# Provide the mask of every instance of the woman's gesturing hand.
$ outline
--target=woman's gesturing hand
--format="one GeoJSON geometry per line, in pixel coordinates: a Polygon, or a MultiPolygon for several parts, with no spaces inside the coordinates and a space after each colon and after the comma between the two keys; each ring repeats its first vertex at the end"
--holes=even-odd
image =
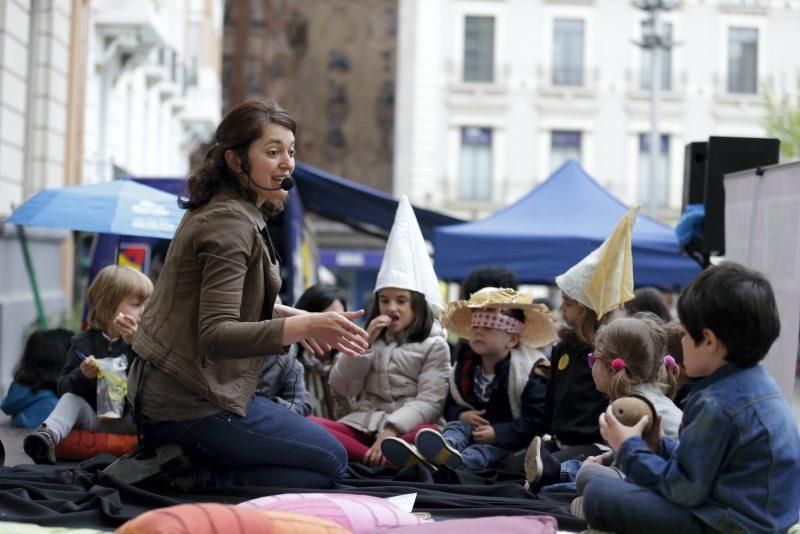
{"type": "Polygon", "coordinates": [[[353,321],[363,315],[363,310],[347,312],[326,312],[313,314],[305,316],[310,322],[307,339],[312,339],[321,349],[327,346],[353,357],[363,356],[369,345],[367,332],[356,325],[353,321]]]}

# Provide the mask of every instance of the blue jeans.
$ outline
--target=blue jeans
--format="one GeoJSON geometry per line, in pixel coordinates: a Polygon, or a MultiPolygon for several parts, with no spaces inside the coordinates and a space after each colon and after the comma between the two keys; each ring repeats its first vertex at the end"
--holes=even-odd
{"type": "Polygon", "coordinates": [[[560,478],[558,483],[553,484],[542,487],[539,492],[541,494],[566,492],[572,492],[576,491],[576,485],[577,473],[583,463],[579,460],[566,460],[560,464],[560,478]]]}
{"type": "Polygon", "coordinates": [[[150,449],[168,443],[178,443],[192,460],[198,471],[199,482],[205,487],[238,486],[263,486],[297,488],[327,488],[346,473],[347,457],[343,446],[324,429],[282,406],[261,396],[254,396],[244,418],[224,410],[201,419],[178,421],[156,421],[144,417],[143,426],[144,441],[150,449]]]}
{"type": "Polygon", "coordinates": [[[689,509],[675,504],[662,497],[654,491],[620,479],[605,477],[597,477],[588,482],[583,495],[583,509],[590,526],[597,529],[611,531],[623,534],[629,532],[637,533],[646,532],[650,534],[679,532],[684,533],[699,533],[711,531],[703,522],[691,513],[689,509]]]}
{"type": "Polygon", "coordinates": [[[567,460],[562,462],[560,468],[560,482],[572,482],[576,481],[578,471],[583,463],[579,460],[567,460]]]}
{"type": "Polygon", "coordinates": [[[442,432],[442,435],[447,442],[461,453],[464,467],[469,470],[477,470],[496,466],[511,453],[510,451],[490,444],[473,444],[472,439],[472,427],[468,424],[462,421],[452,421],[447,423],[442,432]]]}

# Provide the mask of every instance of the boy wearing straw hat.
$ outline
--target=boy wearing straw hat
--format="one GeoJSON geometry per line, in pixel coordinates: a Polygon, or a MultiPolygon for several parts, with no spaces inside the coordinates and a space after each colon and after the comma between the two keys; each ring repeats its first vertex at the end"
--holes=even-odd
{"type": "Polygon", "coordinates": [[[468,340],[472,351],[458,360],[450,378],[450,389],[445,407],[445,418],[449,421],[441,433],[427,428],[416,434],[415,448],[398,439],[385,440],[382,448],[385,458],[400,466],[421,463],[474,470],[496,466],[511,452],[524,446],[533,435],[545,430],[545,394],[550,362],[535,348],[551,343],[557,334],[555,324],[546,306],[532,303],[531,296],[508,289],[485,288],[472,295],[470,299],[449,304],[442,319],[444,326],[460,337],[468,340]]]}

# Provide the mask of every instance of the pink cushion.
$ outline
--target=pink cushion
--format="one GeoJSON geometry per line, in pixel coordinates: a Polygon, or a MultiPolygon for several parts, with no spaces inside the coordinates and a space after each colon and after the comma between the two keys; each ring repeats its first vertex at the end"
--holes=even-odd
{"type": "Polygon", "coordinates": [[[241,503],[237,507],[276,510],[310,515],[337,523],[357,534],[364,533],[372,533],[380,529],[389,529],[405,526],[420,525],[423,521],[414,514],[403,511],[385,499],[365,495],[310,493],[286,494],[264,497],[241,503]]]}
{"type": "MultiPolygon", "coordinates": [[[[548,516],[494,516],[477,518],[445,520],[412,527],[403,527],[390,530],[391,534],[453,534],[501,532],[505,534],[557,534],[557,522],[555,518],[548,516]]],[[[387,532],[382,529],[377,532],[387,532]]]]}

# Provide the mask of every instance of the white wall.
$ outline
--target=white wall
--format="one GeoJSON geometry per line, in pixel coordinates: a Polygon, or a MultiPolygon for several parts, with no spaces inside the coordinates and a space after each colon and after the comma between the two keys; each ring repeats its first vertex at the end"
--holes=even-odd
{"type": "Polygon", "coordinates": [[[28,55],[26,51],[30,38],[29,32],[30,4],[29,0],[11,0],[0,3],[0,215],[9,215],[12,203],[20,203],[23,197],[24,184],[23,180],[25,163],[25,129],[27,105],[28,67],[28,55]]]}
{"type": "MultiPolygon", "coordinates": [[[[209,140],[218,121],[221,104],[219,72],[222,31],[222,0],[92,0],[89,27],[87,73],[69,73],[72,23],[84,20],[71,11],[73,0],[0,0],[0,260],[0,396],[11,380],[11,371],[20,355],[26,335],[37,318],[15,226],[2,223],[12,209],[43,188],[63,187],[66,174],[67,136],[84,136],[83,183],[92,183],[112,179],[112,165],[127,173],[155,176],[184,176],[188,169],[189,155],[200,143],[209,140]],[[86,102],[84,131],[67,131],[68,83],[72,76],[87,76],[86,93],[73,103],[86,102]],[[182,65],[175,80],[158,60],[157,47],[174,50],[180,66],[192,52],[199,58],[197,84],[184,87],[182,65]],[[193,22],[202,28],[200,39],[188,40],[186,30],[193,22]]],[[[60,324],[67,305],[62,286],[62,246],[69,233],[63,230],[27,229],[28,237],[39,288],[50,327],[60,324]]]]}
{"type": "MultiPolygon", "coordinates": [[[[395,193],[408,193],[414,202],[465,217],[481,216],[513,201],[548,177],[550,166],[550,134],[552,130],[581,130],[582,162],[587,171],[628,203],[638,200],[638,134],[650,131],[650,92],[640,90],[641,50],[631,42],[640,39],[641,21],[647,16],[625,0],[400,0],[398,69],[396,102],[395,193]],[[495,127],[493,143],[493,195],[489,202],[464,202],[456,199],[461,126],[495,127]],[[553,21],[557,17],[581,18],[584,22],[584,87],[555,87],[551,84],[553,21]],[[465,15],[490,15],[495,17],[495,82],[488,85],[461,82],[463,59],[463,28],[465,15]]],[[[800,66],[800,1],[764,0],[754,7],[732,7],[719,1],[689,0],[678,10],[664,14],[664,20],[673,26],[672,90],[661,95],[661,132],[670,135],[669,209],[658,212],[661,217],[675,219],[682,200],[683,149],[688,142],[706,140],[710,135],[765,136],[763,96],[726,94],[728,27],[739,26],[759,28],[758,85],[769,84],[781,93],[795,91],[800,66]]]]}
{"type": "Polygon", "coordinates": [[[99,0],[93,4],[94,37],[91,41],[87,91],[86,128],[84,159],[84,181],[88,183],[106,181],[114,177],[114,172],[143,176],[185,176],[189,169],[189,156],[200,143],[209,141],[220,115],[221,87],[216,56],[220,55],[222,32],[221,22],[222,6],[221,0],[194,0],[190,2],[159,2],[152,0],[99,0]],[[200,58],[196,84],[186,84],[185,73],[192,53],[200,58]],[[139,33],[132,36],[127,32],[125,21],[135,12],[139,33]],[[192,23],[202,28],[200,39],[188,39],[192,23]],[[116,48],[107,44],[117,37],[122,44],[116,48]],[[199,52],[188,46],[203,48],[199,52]]]}
{"type": "MultiPolygon", "coordinates": [[[[43,187],[57,187],[63,185],[65,152],[68,51],[70,36],[71,1],[67,0],[50,1],[34,0],[4,0],[0,5],[0,221],[11,214],[12,208],[43,187]]],[[[0,353],[0,394],[5,391],[11,381],[13,369],[20,357],[28,329],[36,321],[36,312],[15,226],[0,224],[0,353]]],[[[30,254],[36,275],[43,308],[51,327],[60,321],[65,305],[65,297],[61,287],[61,244],[67,233],[63,231],[29,230],[27,234],[30,254]]]]}

